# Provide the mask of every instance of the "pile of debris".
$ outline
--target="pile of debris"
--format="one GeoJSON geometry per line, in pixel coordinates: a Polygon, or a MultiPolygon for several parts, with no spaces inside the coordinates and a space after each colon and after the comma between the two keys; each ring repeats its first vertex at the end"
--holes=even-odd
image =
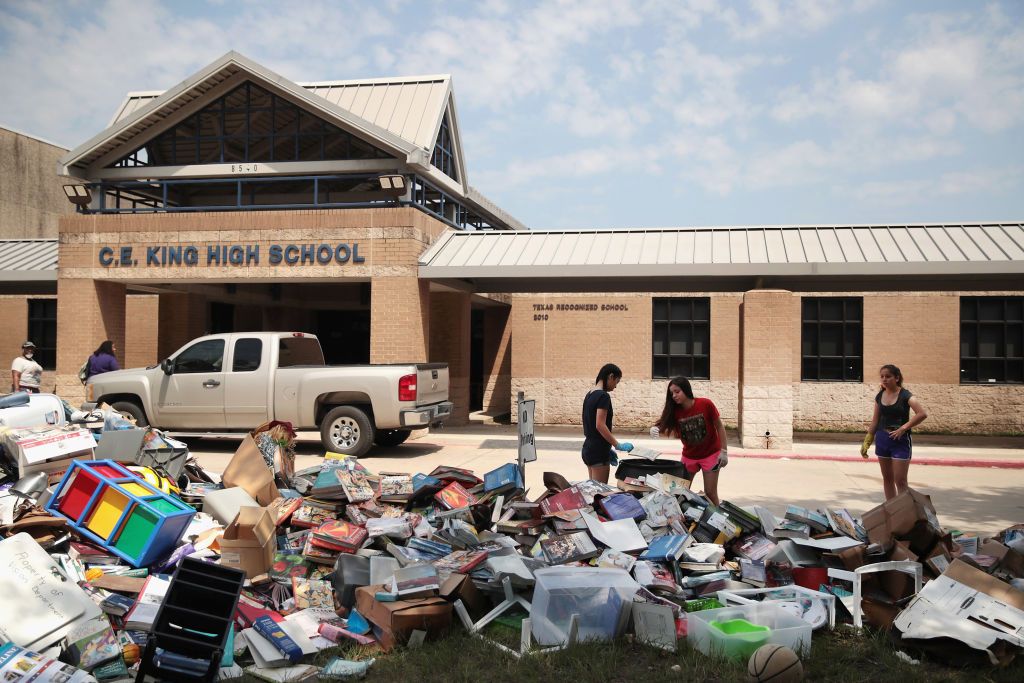
{"type": "Polygon", "coordinates": [[[806,655],[814,630],[846,621],[891,630],[905,645],[961,658],[953,644],[1001,665],[1024,645],[1024,524],[985,540],[942,530],[929,497],[912,489],[857,518],[844,509],[810,510],[790,505],[781,520],[764,508],[711,503],[680,477],[678,461],[631,459],[618,466],[616,486],[545,473],[541,495],[525,492],[521,467],[511,462],[485,474],[443,465],[428,473],[369,472],[356,458],[328,452],[319,467],[294,471],[294,433],[287,423],[264,424],[244,439],[221,477],[206,472],[191,458],[185,445],[102,406],[93,411],[63,415],[44,426],[5,428],[0,435],[7,481],[0,489],[0,595],[0,674],[40,675],[35,680],[107,681],[141,674],[174,680],[213,680],[250,674],[269,681],[361,676],[374,661],[334,658],[322,668],[309,663],[316,653],[347,641],[383,651],[436,639],[456,623],[515,657],[631,632],[638,639],[674,652],[680,637],[707,654],[745,658],[764,643],[778,643],[806,655]],[[492,628],[519,630],[518,649],[496,642],[492,628]]]}

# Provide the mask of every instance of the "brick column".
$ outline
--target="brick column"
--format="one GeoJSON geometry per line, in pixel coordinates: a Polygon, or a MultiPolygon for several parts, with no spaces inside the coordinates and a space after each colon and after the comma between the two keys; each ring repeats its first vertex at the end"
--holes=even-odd
{"type": "Polygon", "coordinates": [[[449,367],[449,395],[454,407],[449,423],[455,425],[468,423],[469,411],[470,334],[471,308],[469,294],[458,292],[435,292],[431,296],[430,358],[431,362],[446,362],[449,367]]]}
{"type": "Polygon", "coordinates": [[[204,335],[207,330],[207,303],[204,296],[188,293],[160,293],[159,298],[159,338],[157,352],[158,360],[163,360],[193,339],[204,335]]]}
{"type": "Polygon", "coordinates": [[[419,363],[428,361],[430,310],[429,283],[418,279],[415,275],[373,277],[371,283],[370,363],[419,363]]]}
{"type": "Polygon", "coordinates": [[[125,341],[124,346],[125,368],[146,367],[157,363],[161,360],[158,356],[160,307],[158,295],[131,295],[127,297],[125,319],[125,341]]]}
{"type": "Polygon", "coordinates": [[[512,398],[511,377],[511,326],[509,322],[511,307],[504,306],[487,308],[484,313],[484,382],[483,409],[493,415],[511,411],[512,398]]]}
{"type": "Polygon", "coordinates": [[[78,371],[82,364],[101,342],[107,339],[112,340],[117,348],[119,362],[124,366],[126,291],[125,285],[113,282],[85,279],[58,278],[58,328],[56,385],[58,394],[74,407],[85,399],[85,389],[77,377],[78,371]]]}
{"type": "Polygon", "coordinates": [[[739,413],[741,445],[746,448],[792,448],[794,398],[792,385],[794,344],[798,343],[792,322],[799,313],[799,301],[788,290],[752,290],[745,293],[742,306],[739,413]]]}

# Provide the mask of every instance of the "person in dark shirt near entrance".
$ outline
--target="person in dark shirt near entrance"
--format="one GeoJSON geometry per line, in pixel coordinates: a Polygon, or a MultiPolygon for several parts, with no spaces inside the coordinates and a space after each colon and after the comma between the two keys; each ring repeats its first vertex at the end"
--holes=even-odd
{"type": "Polygon", "coordinates": [[[613,417],[613,410],[610,392],[614,391],[622,376],[621,370],[616,365],[608,363],[604,365],[599,371],[593,388],[585,396],[582,412],[582,421],[585,440],[582,449],[582,458],[588,469],[589,478],[607,484],[611,463],[615,460],[614,450],[629,452],[634,447],[628,442],[619,442],[612,433],[613,417]]]}
{"type": "Polygon", "coordinates": [[[650,431],[651,438],[678,435],[683,445],[682,458],[687,478],[692,480],[698,471],[703,471],[704,493],[713,504],[719,505],[718,487],[719,471],[728,463],[727,436],[717,408],[709,398],[695,397],[689,380],[683,377],[674,377],[669,383],[662,415],[650,431]]]}
{"type": "Polygon", "coordinates": [[[880,390],[874,398],[873,414],[867,434],[862,442],[861,455],[866,459],[871,442],[875,440],[875,451],[881,470],[886,501],[907,490],[909,466],[912,454],[912,428],[928,417],[927,410],[910,391],[903,387],[903,377],[899,367],[887,363],[880,368],[880,390]],[[914,413],[913,417],[909,414],[912,408],[914,413]]]}
{"type": "Polygon", "coordinates": [[[116,349],[112,340],[105,340],[89,358],[87,374],[87,378],[97,375],[112,371],[121,370],[115,355],[116,349]]]}

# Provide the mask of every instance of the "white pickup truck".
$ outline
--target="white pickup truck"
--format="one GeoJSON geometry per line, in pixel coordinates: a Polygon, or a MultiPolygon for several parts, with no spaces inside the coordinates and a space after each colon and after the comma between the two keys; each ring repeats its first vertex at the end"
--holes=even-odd
{"type": "Polygon", "coordinates": [[[106,402],[117,410],[133,415],[139,425],[149,425],[175,433],[189,434],[246,432],[269,420],[289,421],[296,429],[319,429],[324,449],[360,456],[373,445],[394,446],[406,441],[411,431],[447,421],[453,406],[448,400],[449,372],[445,363],[327,366],[317,337],[299,332],[256,332],[209,335],[193,340],[156,366],[111,372],[91,377],[87,384],[89,400],[106,402]]]}

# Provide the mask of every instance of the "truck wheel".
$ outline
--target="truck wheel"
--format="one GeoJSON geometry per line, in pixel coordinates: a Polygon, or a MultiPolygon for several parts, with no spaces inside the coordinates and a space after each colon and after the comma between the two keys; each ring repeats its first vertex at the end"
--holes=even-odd
{"type": "Polygon", "coordinates": [[[400,445],[407,440],[411,433],[411,430],[378,430],[376,435],[375,442],[378,446],[387,447],[392,447],[400,445]]]}
{"type": "Polygon", "coordinates": [[[366,453],[372,445],[375,435],[374,427],[366,413],[356,407],[348,406],[340,406],[329,411],[322,421],[320,430],[323,446],[329,451],[359,457],[366,453]]]}
{"type": "Polygon", "coordinates": [[[136,427],[145,427],[150,426],[142,408],[134,402],[128,401],[120,401],[112,403],[111,408],[115,411],[128,414],[135,419],[136,427]]]}

